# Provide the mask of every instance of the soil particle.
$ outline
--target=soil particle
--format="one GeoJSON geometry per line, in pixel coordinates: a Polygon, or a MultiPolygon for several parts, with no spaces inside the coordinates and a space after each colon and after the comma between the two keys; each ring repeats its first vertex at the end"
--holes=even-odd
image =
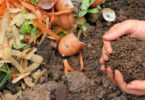
{"type": "Polygon", "coordinates": [[[59,85],[59,86],[56,90],[55,94],[56,96],[56,100],[66,100],[67,93],[66,95],[67,92],[66,87],[63,85],[59,85]]]}
{"type": "Polygon", "coordinates": [[[73,93],[77,93],[81,91],[86,91],[89,86],[90,86],[90,82],[88,78],[81,72],[72,72],[68,73],[66,76],[65,74],[65,79],[66,83],[68,86],[70,92],[73,93]]]}
{"type": "Polygon", "coordinates": [[[87,17],[87,21],[92,24],[96,23],[98,20],[102,20],[103,19],[102,14],[102,12],[98,12],[100,13],[88,14],[87,17]]]}
{"type": "Polygon", "coordinates": [[[45,82],[46,81],[46,77],[42,76],[44,77],[41,77],[39,81],[41,84],[45,82]]]}
{"type": "Polygon", "coordinates": [[[95,32],[94,31],[96,30],[96,27],[92,25],[90,25],[89,27],[88,25],[87,32],[85,32],[90,34],[95,32]]]}
{"type": "Polygon", "coordinates": [[[24,91],[23,94],[23,99],[26,100],[51,100],[50,93],[50,91],[46,90],[45,87],[44,87],[39,84],[34,87],[36,88],[31,88],[24,91]]]}
{"type": "Polygon", "coordinates": [[[54,81],[50,81],[50,82],[43,84],[42,87],[46,89],[48,92],[49,90],[51,94],[55,92],[58,86],[58,84],[54,81]]]}
{"type": "Polygon", "coordinates": [[[11,81],[13,80],[9,80],[8,82],[8,86],[7,84],[6,89],[11,90],[12,93],[18,93],[16,92],[21,90],[21,83],[19,82],[15,84],[12,84],[11,81]]]}
{"type": "Polygon", "coordinates": [[[114,97],[116,98],[110,99],[113,100],[123,100],[119,97],[114,97]]]}
{"type": "Polygon", "coordinates": [[[130,37],[125,36],[121,38],[120,38],[115,41],[112,42],[112,46],[114,51],[113,50],[113,54],[109,56],[110,59],[108,63],[107,61],[107,65],[111,66],[113,69],[113,70],[117,69],[121,71],[123,73],[124,79],[128,82],[135,80],[141,80],[145,79],[145,63],[144,65],[145,59],[144,61],[145,57],[145,51],[144,53],[145,47],[145,42],[130,38],[130,37]]]}

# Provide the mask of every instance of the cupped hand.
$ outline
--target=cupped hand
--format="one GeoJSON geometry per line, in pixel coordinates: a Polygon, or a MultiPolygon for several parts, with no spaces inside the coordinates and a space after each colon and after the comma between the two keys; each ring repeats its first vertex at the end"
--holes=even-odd
{"type": "Polygon", "coordinates": [[[125,82],[121,73],[119,70],[115,70],[114,75],[112,69],[110,67],[106,68],[103,64],[101,67],[101,70],[106,73],[109,78],[114,84],[119,86],[119,87],[122,91],[130,94],[139,95],[145,95],[145,80],[136,80],[129,83],[127,83],[125,82]]]}
{"type": "Polygon", "coordinates": [[[103,40],[104,44],[102,51],[102,56],[100,60],[100,63],[103,64],[105,63],[103,62],[109,60],[108,55],[112,53],[113,51],[112,47],[111,46],[111,41],[114,40],[115,40],[120,37],[124,35],[129,35],[131,37],[141,40],[145,41],[145,21],[133,20],[127,20],[121,23],[116,24],[103,36],[103,40]]]}
{"type": "Polygon", "coordinates": [[[103,36],[103,40],[104,44],[102,51],[102,55],[100,59],[100,63],[102,64],[101,69],[101,70],[105,72],[113,83],[118,85],[122,91],[126,92],[130,94],[141,95],[145,94],[145,81],[140,80],[136,80],[131,82],[128,84],[124,81],[123,77],[120,71],[116,70],[114,75],[113,73],[111,69],[112,68],[106,67],[104,65],[105,61],[108,61],[109,59],[109,57],[108,57],[113,51],[111,44],[111,41],[115,40],[120,37],[124,35],[128,35],[129,36],[140,40],[145,41],[145,30],[144,25],[145,27],[145,21],[133,20],[127,20],[121,23],[116,24],[103,36]]]}

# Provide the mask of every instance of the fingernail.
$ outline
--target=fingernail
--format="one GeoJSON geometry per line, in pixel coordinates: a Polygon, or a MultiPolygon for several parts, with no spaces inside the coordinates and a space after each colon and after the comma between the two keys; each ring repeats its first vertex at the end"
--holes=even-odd
{"type": "Polygon", "coordinates": [[[104,39],[108,39],[109,35],[107,32],[103,37],[104,39]]]}
{"type": "Polygon", "coordinates": [[[106,39],[107,35],[106,33],[104,36],[103,34],[103,38],[106,39]]]}

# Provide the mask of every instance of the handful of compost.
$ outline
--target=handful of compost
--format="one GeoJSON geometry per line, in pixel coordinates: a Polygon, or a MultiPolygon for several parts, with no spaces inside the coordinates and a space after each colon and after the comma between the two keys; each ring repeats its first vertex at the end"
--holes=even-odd
{"type": "MultiPolygon", "coordinates": [[[[111,41],[115,40],[124,35],[127,35],[133,38],[135,38],[139,40],[145,41],[145,31],[144,24],[145,26],[145,21],[133,20],[127,20],[121,23],[119,23],[113,26],[103,37],[104,45],[102,51],[102,55],[100,59],[100,63],[102,64],[101,66],[101,70],[107,74],[107,75],[114,84],[119,86],[121,90],[130,94],[139,95],[144,95],[145,93],[145,80],[135,80],[128,83],[124,80],[123,76],[119,70],[115,70],[114,74],[112,70],[110,67],[107,67],[103,64],[105,64],[105,62],[109,60],[109,55],[112,54],[113,50],[112,48],[111,41]]],[[[127,47],[126,49],[128,49],[127,47]]],[[[132,67],[134,67],[133,65],[132,67]]]]}

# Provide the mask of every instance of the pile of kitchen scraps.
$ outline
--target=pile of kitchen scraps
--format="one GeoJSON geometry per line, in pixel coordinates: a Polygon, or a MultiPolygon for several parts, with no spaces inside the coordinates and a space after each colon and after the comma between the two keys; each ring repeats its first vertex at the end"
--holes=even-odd
{"type": "Polygon", "coordinates": [[[51,31],[50,26],[51,28],[51,22],[53,21],[54,17],[51,12],[46,12],[42,9],[34,4],[32,4],[36,2],[30,2],[30,0],[20,1],[22,0],[0,0],[0,73],[1,78],[0,81],[0,88],[3,88],[3,86],[7,81],[8,79],[12,79],[12,83],[14,84],[20,81],[21,81],[22,85],[22,88],[25,89],[25,86],[22,80],[24,80],[25,84],[30,87],[34,87],[35,85],[38,81],[40,77],[46,73],[46,69],[42,70],[38,69],[44,58],[34,53],[38,50],[32,46],[31,48],[31,44],[33,41],[35,45],[38,37],[42,36],[41,40],[40,40],[39,44],[43,43],[42,42],[46,37],[55,39],[56,41],[60,40],[60,37],[55,34],[55,33],[51,31]],[[45,13],[49,14],[44,16],[44,12],[45,13]]]}

